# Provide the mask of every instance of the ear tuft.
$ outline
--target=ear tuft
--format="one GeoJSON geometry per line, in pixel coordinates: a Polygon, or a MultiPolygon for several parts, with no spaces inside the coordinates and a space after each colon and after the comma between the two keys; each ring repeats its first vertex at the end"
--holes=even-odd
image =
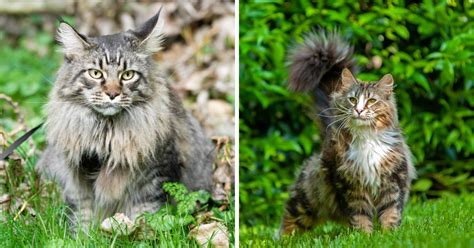
{"type": "Polygon", "coordinates": [[[343,90],[345,90],[349,88],[354,84],[358,82],[352,73],[348,68],[344,68],[341,75],[341,81],[342,85],[340,89],[343,90]]]}
{"type": "Polygon", "coordinates": [[[73,56],[82,54],[90,45],[88,42],[86,37],[78,33],[72,26],[62,20],[57,30],[56,38],[59,43],[61,43],[63,49],[63,53],[67,56],[73,56]]]}
{"type": "Polygon", "coordinates": [[[393,90],[394,80],[392,75],[390,74],[386,74],[377,82],[377,86],[382,89],[385,93],[390,94],[391,94],[393,90]]]}
{"type": "Polygon", "coordinates": [[[380,79],[378,83],[382,86],[382,85],[388,87],[393,87],[394,80],[392,75],[391,74],[387,74],[385,75],[380,79]]]}
{"type": "Polygon", "coordinates": [[[159,18],[162,10],[162,6],[156,14],[135,30],[131,31],[134,36],[139,40],[138,47],[142,48],[147,53],[152,54],[158,52],[161,48],[161,44],[163,40],[163,36],[162,31],[164,24],[163,18],[159,18]]]}

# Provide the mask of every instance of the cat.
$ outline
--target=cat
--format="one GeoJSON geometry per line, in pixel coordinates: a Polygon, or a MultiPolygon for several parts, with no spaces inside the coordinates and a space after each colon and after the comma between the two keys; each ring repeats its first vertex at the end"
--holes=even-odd
{"type": "Polygon", "coordinates": [[[62,20],[57,30],[57,39],[61,45],[64,59],[49,97],[45,127],[47,146],[37,165],[40,172],[58,181],[61,187],[63,198],[72,211],[71,218],[73,229],[77,229],[79,223],[85,231],[93,221],[99,221],[118,212],[124,213],[133,220],[145,212],[155,212],[167,202],[167,195],[162,188],[163,182],[181,182],[190,190],[212,190],[212,167],[215,149],[211,141],[207,139],[198,123],[184,108],[177,94],[158,69],[159,65],[151,57],[159,51],[162,39],[160,11],[137,29],[105,36],[89,37],[79,33],[67,23],[62,20]]]}
{"type": "Polygon", "coordinates": [[[314,156],[304,163],[303,167],[290,191],[289,198],[286,204],[279,235],[285,235],[309,230],[316,225],[328,221],[333,221],[348,224],[352,227],[368,233],[372,233],[375,214],[384,230],[392,229],[400,226],[403,210],[408,198],[411,183],[415,176],[410,150],[406,143],[398,121],[395,97],[393,90],[394,80],[391,74],[387,74],[375,82],[366,82],[356,79],[351,71],[355,70],[355,62],[353,58],[353,48],[335,32],[326,32],[322,30],[306,36],[303,43],[296,46],[290,53],[289,89],[298,92],[310,92],[315,104],[315,110],[320,121],[323,140],[320,154],[314,156]]]}

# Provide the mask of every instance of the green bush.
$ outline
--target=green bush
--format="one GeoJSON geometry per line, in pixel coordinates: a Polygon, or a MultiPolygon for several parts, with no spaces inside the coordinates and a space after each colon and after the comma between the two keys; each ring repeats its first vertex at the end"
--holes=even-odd
{"type": "Polygon", "coordinates": [[[287,71],[285,60],[287,49],[297,42],[301,42],[304,34],[319,27],[329,30],[338,29],[354,45],[356,58],[360,67],[358,77],[364,80],[376,80],[386,73],[392,73],[396,81],[396,93],[401,124],[414,157],[419,178],[414,185],[413,190],[416,197],[436,197],[440,195],[473,191],[474,179],[471,175],[474,170],[474,110],[474,24],[471,20],[474,16],[474,5],[469,1],[438,1],[426,0],[419,3],[407,3],[399,1],[364,3],[366,1],[319,1],[315,4],[302,0],[289,3],[277,1],[265,4],[241,2],[240,8],[240,201],[242,223],[253,224],[277,219],[281,214],[287,190],[303,160],[319,150],[320,143],[317,126],[311,121],[310,101],[307,96],[290,93],[286,90],[287,71]],[[375,60],[383,61],[380,68],[376,68],[375,60]]]}
{"type": "MultiPolygon", "coordinates": [[[[60,48],[54,44],[53,34],[42,32],[25,35],[17,39],[10,37],[5,33],[0,30],[0,94],[4,94],[10,96],[13,100],[19,104],[21,112],[24,116],[27,125],[30,129],[44,121],[44,115],[43,108],[47,101],[49,92],[54,82],[55,72],[59,66],[61,55],[55,51],[60,48]]],[[[15,115],[10,106],[4,101],[0,101],[0,129],[11,130],[17,128],[19,117],[15,115]]],[[[45,142],[44,135],[35,134],[33,137],[35,144],[42,146],[45,142]]],[[[29,18],[34,24],[35,15],[29,18]]]]}

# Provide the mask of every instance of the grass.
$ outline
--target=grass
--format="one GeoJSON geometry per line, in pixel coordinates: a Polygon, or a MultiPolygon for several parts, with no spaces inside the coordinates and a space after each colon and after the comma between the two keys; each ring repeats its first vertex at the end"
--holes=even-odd
{"type": "Polygon", "coordinates": [[[81,233],[74,235],[70,232],[66,214],[66,207],[61,204],[44,203],[48,207],[34,217],[25,215],[15,221],[13,216],[9,216],[7,222],[0,226],[0,246],[3,247],[125,247],[200,247],[197,243],[188,237],[188,228],[184,226],[167,231],[158,232],[156,240],[139,240],[134,238],[122,237],[117,234],[113,235],[106,234],[94,227],[88,234],[81,233]]]}
{"type": "MultiPolygon", "coordinates": [[[[87,234],[80,232],[76,234],[71,233],[67,214],[69,210],[62,201],[55,185],[46,185],[46,190],[47,194],[34,194],[30,197],[26,199],[31,207],[36,211],[36,215],[31,215],[29,211],[25,210],[20,214],[13,212],[4,214],[5,221],[0,221],[0,247],[122,247],[200,247],[198,243],[189,237],[189,224],[198,222],[195,218],[190,215],[177,213],[176,208],[171,206],[162,209],[156,214],[150,215],[151,219],[147,219],[147,223],[155,229],[152,233],[153,239],[148,231],[146,240],[135,236],[121,236],[118,234],[109,234],[99,230],[98,226],[94,226],[87,234]],[[181,222],[185,220],[185,225],[181,222]]],[[[209,210],[213,212],[213,218],[224,224],[228,229],[230,233],[230,242],[233,243],[234,212],[233,203],[227,211],[220,211],[214,206],[205,205],[199,212],[209,210]]]]}
{"type": "Polygon", "coordinates": [[[10,211],[2,211],[0,204],[0,247],[135,247],[200,247],[198,243],[189,236],[191,227],[201,223],[205,223],[211,220],[217,221],[226,226],[229,232],[229,241],[233,247],[234,237],[233,233],[234,227],[234,208],[232,195],[230,196],[228,208],[224,210],[219,209],[221,204],[210,200],[210,194],[203,191],[195,192],[187,192],[184,186],[177,184],[165,185],[165,189],[176,202],[176,206],[170,206],[162,207],[158,213],[145,215],[147,225],[151,228],[141,237],[136,235],[124,236],[106,233],[94,225],[87,234],[80,232],[76,234],[71,233],[68,217],[69,210],[62,200],[57,185],[51,182],[40,182],[34,167],[35,162],[33,157],[27,157],[23,149],[19,149],[18,154],[25,159],[23,163],[16,163],[12,160],[6,172],[7,177],[0,186],[0,196],[6,193],[12,196],[10,211]],[[28,191],[21,190],[22,185],[27,185],[28,191]],[[200,206],[196,209],[196,201],[201,202],[200,206]],[[211,217],[196,216],[196,213],[211,217]],[[28,208],[21,208],[24,204],[28,208]]]}
{"type": "Polygon", "coordinates": [[[201,247],[189,234],[191,228],[202,223],[207,223],[211,221],[217,221],[226,226],[229,233],[229,239],[230,247],[234,247],[234,225],[235,213],[232,195],[228,201],[227,209],[221,210],[221,203],[212,201],[209,193],[204,191],[188,192],[184,186],[176,183],[165,184],[164,190],[170,194],[176,204],[163,207],[155,214],[148,214],[144,216],[149,229],[145,232],[141,232],[141,237],[137,235],[122,236],[117,233],[108,234],[101,230],[97,225],[93,226],[87,234],[80,232],[74,235],[71,231],[68,216],[69,209],[62,200],[57,184],[39,179],[34,167],[35,161],[34,157],[27,157],[24,149],[20,148],[16,151],[20,157],[24,158],[21,163],[11,159],[8,169],[3,171],[7,176],[3,178],[0,174],[0,196],[6,193],[12,196],[10,211],[3,211],[0,203],[0,247],[137,247],[201,247]],[[196,205],[197,200],[200,204],[196,205]],[[23,190],[26,186],[27,190],[23,190]]]}
{"type": "Polygon", "coordinates": [[[408,205],[404,214],[403,224],[399,229],[383,233],[379,227],[370,235],[342,226],[330,223],[317,227],[312,231],[307,233],[285,237],[279,240],[275,238],[279,223],[275,222],[269,225],[261,225],[253,227],[241,226],[239,239],[242,247],[360,247],[364,248],[373,247],[474,247],[474,194],[459,196],[450,196],[435,200],[429,200],[422,202],[412,202],[408,205]]]}

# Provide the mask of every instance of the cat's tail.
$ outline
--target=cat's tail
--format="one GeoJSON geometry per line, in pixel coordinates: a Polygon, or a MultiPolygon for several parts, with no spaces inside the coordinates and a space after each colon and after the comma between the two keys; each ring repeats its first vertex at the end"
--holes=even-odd
{"type": "Polygon", "coordinates": [[[352,71],[355,69],[355,62],[353,58],[353,47],[336,32],[327,32],[320,30],[321,31],[309,33],[305,37],[304,42],[293,48],[289,55],[290,68],[289,79],[289,89],[298,92],[310,92],[314,99],[317,111],[322,123],[323,135],[326,128],[331,122],[329,107],[329,95],[339,87],[342,71],[345,67],[352,71]]]}

